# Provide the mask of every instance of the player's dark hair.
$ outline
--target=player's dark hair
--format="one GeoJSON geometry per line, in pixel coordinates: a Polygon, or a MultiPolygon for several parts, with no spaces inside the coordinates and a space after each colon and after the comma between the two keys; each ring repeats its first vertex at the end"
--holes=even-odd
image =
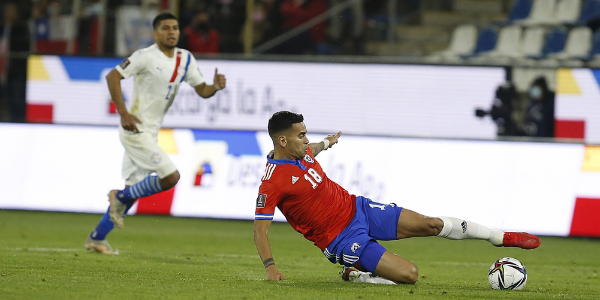
{"type": "Polygon", "coordinates": [[[170,13],[166,12],[164,13],[162,13],[156,16],[153,21],[153,26],[154,30],[157,30],[158,26],[162,23],[160,22],[164,20],[168,20],[172,19],[175,20],[179,22],[178,18],[174,15],[170,13]]]}
{"type": "Polygon", "coordinates": [[[268,129],[269,135],[273,138],[277,138],[277,135],[283,131],[290,129],[295,123],[300,123],[304,121],[304,118],[302,114],[297,114],[292,112],[286,111],[280,111],[273,114],[268,123],[268,129]]]}

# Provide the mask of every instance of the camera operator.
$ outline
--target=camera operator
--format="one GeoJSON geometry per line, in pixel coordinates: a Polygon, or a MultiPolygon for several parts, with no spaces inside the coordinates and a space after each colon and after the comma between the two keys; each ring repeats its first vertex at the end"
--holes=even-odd
{"type": "Polygon", "coordinates": [[[530,86],[528,95],[529,103],[525,114],[523,130],[526,136],[539,137],[554,137],[554,107],[555,93],[549,90],[547,82],[544,77],[538,77],[530,86]]]}
{"type": "Polygon", "coordinates": [[[482,118],[488,114],[497,125],[497,136],[517,136],[522,134],[518,129],[518,127],[513,117],[513,102],[518,96],[516,89],[511,81],[506,81],[504,84],[498,87],[495,93],[495,98],[489,111],[486,111],[482,109],[476,109],[475,113],[477,117],[482,118]]]}

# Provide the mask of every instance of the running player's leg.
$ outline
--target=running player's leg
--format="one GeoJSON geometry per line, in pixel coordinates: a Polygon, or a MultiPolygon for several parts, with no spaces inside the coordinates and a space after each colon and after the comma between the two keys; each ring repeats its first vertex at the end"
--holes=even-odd
{"type": "MultiPolygon", "coordinates": [[[[150,174],[138,182],[126,182],[131,186],[121,190],[113,190],[109,192],[109,200],[111,204],[110,216],[116,227],[123,228],[124,225],[122,216],[126,205],[129,205],[139,198],[149,196],[174,187],[180,177],[179,173],[164,150],[158,145],[157,141],[149,134],[141,134],[133,135],[129,133],[120,132],[121,141],[126,151],[126,155],[135,165],[139,169],[155,172],[158,176],[155,176],[150,174]]],[[[124,178],[128,178],[126,173],[125,164],[123,171],[124,178]]]]}
{"type": "MultiPolygon", "coordinates": [[[[111,207],[110,205],[106,212],[102,217],[98,224],[86,240],[84,245],[86,249],[106,254],[116,254],[106,240],[106,236],[112,231],[115,225],[110,217],[110,211],[111,207]]],[[[136,183],[141,181],[149,175],[150,175],[151,171],[146,170],[139,168],[125,153],[122,168],[123,176],[125,179],[125,189],[136,183]]],[[[134,202],[130,202],[125,206],[125,210],[122,217],[124,218],[134,202]]]]}
{"type": "Polygon", "coordinates": [[[525,249],[529,249],[538,248],[540,241],[537,236],[526,233],[516,232],[509,232],[505,233],[497,230],[492,230],[482,225],[473,222],[451,217],[442,217],[436,218],[424,216],[408,209],[403,209],[398,219],[397,234],[398,239],[423,236],[438,236],[454,240],[471,239],[477,239],[486,240],[496,246],[517,247],[525,249]]]}

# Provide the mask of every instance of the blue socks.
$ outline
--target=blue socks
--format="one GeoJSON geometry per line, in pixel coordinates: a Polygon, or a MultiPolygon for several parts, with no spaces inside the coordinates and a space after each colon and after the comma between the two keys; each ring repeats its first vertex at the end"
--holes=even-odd
{"type": "MultiPolygon", "coordinates": [[[[159,177],[150,175],[139,182],[122,190],[117,192],[117,199],[127,205],[123,218],[127,213],[132,206],[135,200],[139,198],[152,195],[162,191],[159,177]]],[[[106,212],[95,229],[90,235],[91,238],[95,240],[104,240],[106,236],[114,227],[114,225],[110,218],[108,211],[106,212]]]]}
{"type": "Polygon", "coordinates": [[[127,204],[133,200],[143,197],[152,195],[162,191],[159,177],[150,175],[139,182],[118,192],[117,193],[117,199],[123,203],[127,204]]]}
{"type": "MultiPolygon", "coordinates": [[[[107,211],[103,216],[99,223],[95,229],[90,235],[91,238],[95,240],[103,240],[105,239],[107,234],[111,232],[114,227],[114,225],[110,218],[108,210],[107,211]]],[[[128,204],[124,214],[123,216],[124,218],[131,207],[132,207],[133,203],[132,204],[128,204]]]]}

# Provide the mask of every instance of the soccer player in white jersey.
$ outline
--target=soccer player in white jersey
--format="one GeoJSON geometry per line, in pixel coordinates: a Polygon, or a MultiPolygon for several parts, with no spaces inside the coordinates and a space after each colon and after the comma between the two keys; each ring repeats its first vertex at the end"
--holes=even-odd
{"type": "Polygon", "coordinates": [[[125,150],[122,172],[126,187],[122,190],[111,190],[108,194],[110,205],[108,210],[95,229],[87,238],[85,242],[86,249],[102,253],[115,253],[104,237],[115,227],[124,228],[123,218],[136,199],[173,188],[180,178],[180,174],[165,152],[158,144],[158,135],[164,116],[171,105],[183,81],[191,85],[200,97],[209,98],[226,86],[226,77],[215,70],[214,85],[206,84],[194,57],[189,51],[176,47],[180,34],[178,19],[170,13],[160,13],[153,22],[155,44],[151,46],[137,51],[110,72],[106,77],[112,99],[121,117],[121,123],[119,127],[120,138],[125,150]],[[134,84],[133,101],[128,111],[122,96],[120,80],[134,76],[134,84]]]}

